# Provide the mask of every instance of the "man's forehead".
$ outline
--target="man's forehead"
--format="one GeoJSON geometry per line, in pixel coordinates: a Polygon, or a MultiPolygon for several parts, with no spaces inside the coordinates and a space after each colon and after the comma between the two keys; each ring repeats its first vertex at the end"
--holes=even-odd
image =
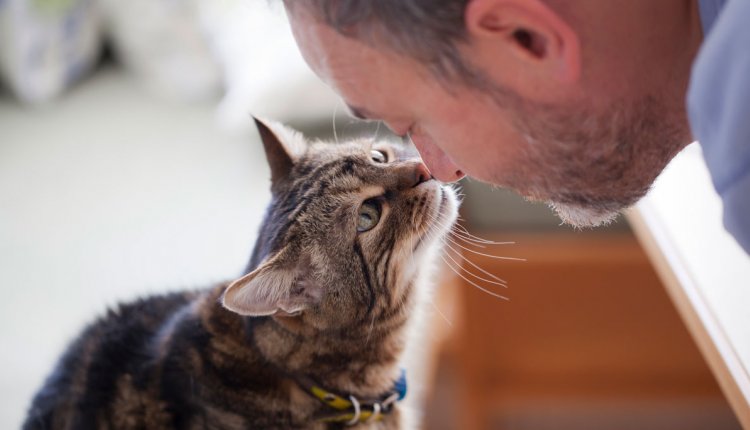
{"type": "Polygon", "coordinates": [[[368,88],[377,77],[378,66],[382,64],[390,56],[385,52],[381,53],[374,48],[353,38],[343,36],[334,29],[317,19],[304,7],[297,6],[288,12],[289,18],[296,41],[305,60],[314,72],[337,92],[348,99],[359,99],[362,91],[366,92],[368,88]]]}
{"type": "Polygon", "coordinates": [[[317,73],[344,68],[351,62],[350,58],[356,59],[359,54],[358,50],[354,49],[358,43],[351,39],[341,36],[333,29],[315,17],[304,7],[297,6],[288,10],[289,19],[295,39],[305,59],[311,67],[317,73]]]}

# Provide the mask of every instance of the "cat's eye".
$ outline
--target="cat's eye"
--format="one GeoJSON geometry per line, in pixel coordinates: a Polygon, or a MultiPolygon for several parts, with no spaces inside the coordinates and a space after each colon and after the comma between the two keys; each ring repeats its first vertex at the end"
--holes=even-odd
{"type": "Polygon", "coordinates": [[[378,150],[373,150],[375,149],[371,150],[371,158],[374,162],[379,163],[386,163],[388,158],[386,153],[384,151],[378,150]]]}
{"type": "Polygon", "coordinates": [[[359,210],[358,216],[357,231],[360,232],[365,232],[370,230],[376,226],[380,219],[382,209],[381,204],[377,199],[369,199],[364,201],[359,210]]]}

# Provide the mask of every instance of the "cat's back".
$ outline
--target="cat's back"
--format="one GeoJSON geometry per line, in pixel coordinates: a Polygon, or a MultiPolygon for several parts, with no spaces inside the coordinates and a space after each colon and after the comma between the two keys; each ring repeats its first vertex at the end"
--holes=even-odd
{"type": "Polygon", "coordinates": [[[103,410],[117,403],[116,396],[121,395],[125,377],[130,384],[146,383],[147,375],[156,357],[160,333],[181,310],[188,307],[197,294],[181,292],[141,299],[115,307],[86,328],[82,333],[68,348],[34,399],[23,429],[79,429],[98,428],[97,416],[103,410]]]}

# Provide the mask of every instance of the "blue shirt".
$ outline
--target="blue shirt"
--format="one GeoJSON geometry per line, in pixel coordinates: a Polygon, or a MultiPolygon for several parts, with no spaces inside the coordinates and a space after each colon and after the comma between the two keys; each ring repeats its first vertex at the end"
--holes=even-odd
{"type": "Polygon", "coordinates": [[[704,35],[704,40],[693,66],[687,100],[688,114],[693,134],[700,143],[715,188],[722,198],[724,226],[750,255],[750,24],[750,0],[698,0],[704,35]]]}

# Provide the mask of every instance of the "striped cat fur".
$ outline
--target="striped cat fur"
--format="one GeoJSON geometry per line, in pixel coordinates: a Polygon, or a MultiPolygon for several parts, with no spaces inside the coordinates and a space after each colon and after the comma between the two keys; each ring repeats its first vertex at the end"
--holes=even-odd
{"type": "MultiPolygon", "coordinates": [[[[455,220],[458,205],[454,190],[433,180],[414,152],[403,145],[364,139],[343,143],[308,141],[297,132],[275,123],[256,121],[271,169],[272,197],[245,275],[235,281],[203,290],[152,297],[121,305],[92,324],[72,343],[33,400],[23,430],[226,429],[345,429],[347,423],[321,421],[332,409],[309,394],[299,382],[302,377],[335,392],[374,400],[391,389],[399,374],[399,359],[407,341],[408,326],[417,304],[417,292],[432,257],[455,220]]],[[[404,415],[397,405],[380,419],[352,424],[355,429],[399,429],[404,415]]]]}

